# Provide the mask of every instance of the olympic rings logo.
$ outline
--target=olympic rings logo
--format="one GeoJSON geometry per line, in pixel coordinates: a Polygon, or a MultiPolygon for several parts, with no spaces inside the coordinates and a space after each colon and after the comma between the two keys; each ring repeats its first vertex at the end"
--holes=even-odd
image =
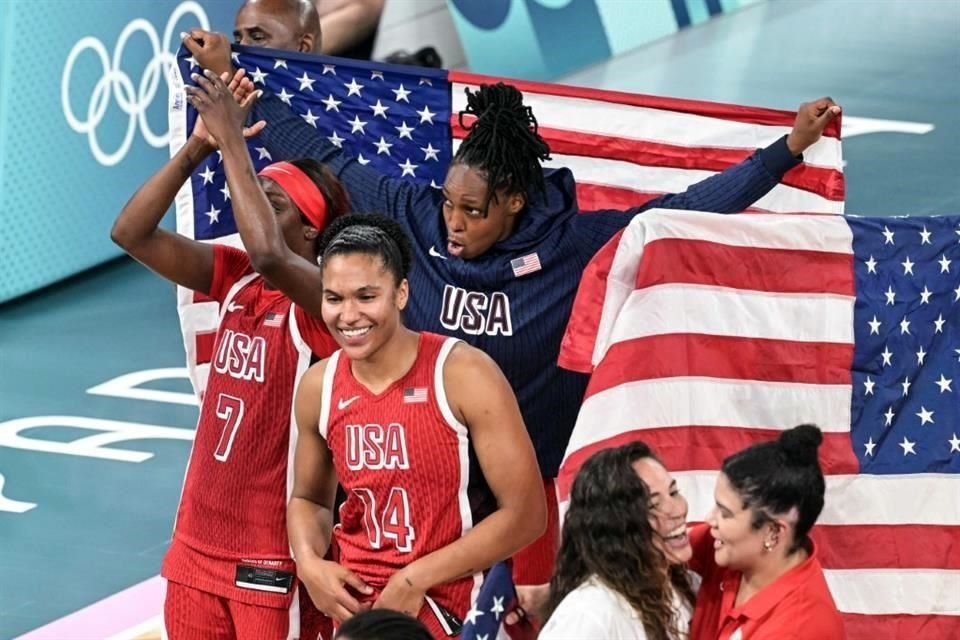
{"type": "Polygon", "coordinates": [[[94,36],[84,37],[74,45],[66,59],[61,80],[61,99],[63,112],[68,124],[75,132],[87,135],[91,151],[97,161],[104,166],[114,166],[123,160],[132,145],[137,126],[147,143],[156,148],[165,147],[169,141],[169,131],[157,134],[151,129],[147,119],[147,110],[156,96],[160,82],[176,64],[175,54],[170,50],[174,35],[173,30],[183,16],[193,14],[202,29],[209,30],[209,20],[202,6],[193,0],[188,0],[180,4],[171,14],[164,31],[162,43],[154,26],[144,18],[134,19],[121,31],[111,60],[104,44],[94,36]],[[89,49],[99,58],[103,71],[91,94],[85,121],[78,118],[70,104],[70,81],[74,65],[78,57],[89,49]],[[147,37],[153,50],[152,58],[143,71],[139,85],[135,88],[132,78],[119,67],[128,39],[140,31],[147,37]],[[119,148],[112,152],[104,151],[97,137],[97,129],[103,120],[112,97],[129,119],[125,134],[119,148]]]}

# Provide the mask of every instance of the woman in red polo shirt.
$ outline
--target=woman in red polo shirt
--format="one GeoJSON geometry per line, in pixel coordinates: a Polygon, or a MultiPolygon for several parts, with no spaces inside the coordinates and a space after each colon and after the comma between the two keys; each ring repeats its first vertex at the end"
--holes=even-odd
{"type": "Polygon", "coordinates": [[[691,627],[690,640],[832,640],[845,638],[841,618],[827,586],[812,540],[808,536],[824,505],[825,482],[816,454],[823,437],[818,427],[802,425],[783,432],[776,441],[758,444],[725,459],[717,480],[714,506],[705,525],[690,532],[695,554],[690,567],[702,577],[691,627]]]}

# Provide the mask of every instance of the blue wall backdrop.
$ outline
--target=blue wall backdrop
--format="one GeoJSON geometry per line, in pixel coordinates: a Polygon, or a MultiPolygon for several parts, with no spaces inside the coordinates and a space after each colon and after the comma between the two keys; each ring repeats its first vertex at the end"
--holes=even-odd
{"type": "Polygon", "coordinates": [[[120,255],[108,238],[110,225],[127,198],[168,155],[166,111],[168,96],[164,74],[180,41],[180,32],[199,25],[231,32],[237,0],[180,1],[164,0],[58,2],[17,0],[0,2],[0,255],[0,303],[120,255]]]}
{"type": "Polygon", "coordinates": [[[547,80],[625,52],[689,26],[701,23],[714,16],[766,0],[447,0],[471,70],[478,73],[547,80]]]}

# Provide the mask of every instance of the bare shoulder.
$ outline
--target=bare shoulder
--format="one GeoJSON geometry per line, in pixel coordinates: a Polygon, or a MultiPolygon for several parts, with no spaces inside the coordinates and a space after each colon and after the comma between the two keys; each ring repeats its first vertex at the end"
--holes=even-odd
{"type": "Polygon", "coordinates": [[[462,375],[475,375],[479,372],[484,372],[492,370],[499,372],[499,367],[491,357],[481,350],[458,340],[451,350],[445,363],[445,374],[462,375]]]}

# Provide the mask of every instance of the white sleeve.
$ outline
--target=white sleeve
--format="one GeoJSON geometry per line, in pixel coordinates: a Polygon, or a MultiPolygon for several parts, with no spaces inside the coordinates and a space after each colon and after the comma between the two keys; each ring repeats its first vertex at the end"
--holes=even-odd
{"type": "Polygon", "coordinates": [[[583,640],[587,638],[607,638],[610,634],[610,629],[603,619],[607,616],[599,615],[594,610],[583,607],[581,602],[576,602],[577,598],[572,599],[568,596],[561,603],[554,612],[538,636],[538,640],[583,640]]]}

